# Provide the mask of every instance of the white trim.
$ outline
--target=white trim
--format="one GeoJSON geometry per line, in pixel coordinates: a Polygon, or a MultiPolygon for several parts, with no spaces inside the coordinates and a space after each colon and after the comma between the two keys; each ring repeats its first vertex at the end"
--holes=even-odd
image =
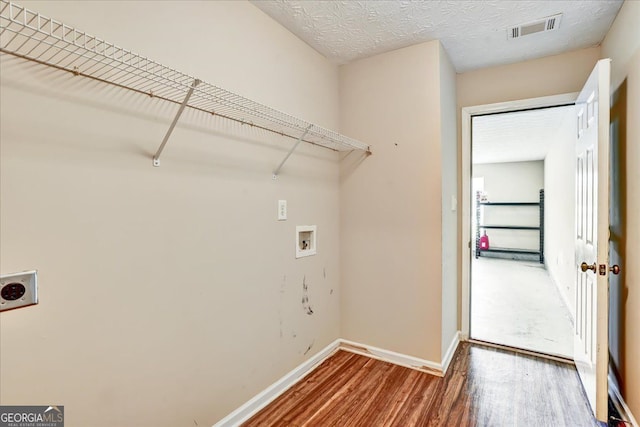
{"type": "Polygon", "coordinates": [[[237,426],[246,421],[266,406],[316,368],[321,363],[335,352],[340,346],[341,340],[338,339],[331,343],[312,357],[298,366],[248,401],[231,413],[216,423],[213,427],[218,427],[237,426]]]}
{"type": "Polygon", "coordinates": [[[443,357],[442,363],[441,363],[443,375],[447,372],[449,366],[452,360],[459,343],[460,343],[460,335],[461,335],[460,331],[456,331],[456,332],[446,352],[443,357]]]}
{"type": "Polygon", "coordinates": [[[535,108],[550,107],[575,102],[578,93],[564,94],[521,100],[465,107],[461,108],[461,123],[462,141],[461,153],[462,161],[461,170],[462,224],[461,230],[462,268],[461,274],[462,286],[461,340],[469,340],[470,322],[470,269],[472,248],[469,247],[471,240],[470,232],[471,208],[470,188],[471,184],[471,116],[480,114],[493,113],[535,108]]]}
{"type": "Polygon", "coordinates": [[[417,370],[441,377],[443,376],[442,364],[427,360],[407,355],[352,341],[340,339],[340,349],[362,355],[408,368],[417,370]]]}
{"type": "Polygon", "coordinates": [[[612,399],[612,401],[616,408],[620,413],[624,421],[630,422],[633,427],[640,427],[640,426],[634,417],[630,409],[627,405],[615,383],[609,374],[608,385],[609,383],[609,394],[612,399]]]}

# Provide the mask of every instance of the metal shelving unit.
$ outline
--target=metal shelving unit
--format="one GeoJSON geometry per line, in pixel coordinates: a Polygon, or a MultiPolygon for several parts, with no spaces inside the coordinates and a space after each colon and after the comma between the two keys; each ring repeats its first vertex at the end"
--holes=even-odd
{"type": "Polygon", "coordinates": [[[159,166],[161,154],[183,110],[187,107],[291,138],[297,141],[280,165],[274,171],[274,178],[301,141],[337,151],[361,150],[370,154],[370,148],[367,144],[259,103],[161,64],[150,59],[6,0],[0,0],[0,52],[18,57],[123,88],[178,104],[180,108],[153,159],[154,166],[159,166]]]}
{"type": "Polygon", "coordinates": [[[475,258],[482,256],[487,256],[493,253],[535,256],[541,264],[544,264],[544,189],[539,190],[539,202],[482,202],[480,198],[480,192],[476,196],[476,243],[475,258]],[[538,231],[539,235],[539,246],[538,250],[534,250],[514,248],[507,248],[491,247],[487,249],[481,249],[480,244],[481,231],[486,229],[507,230],[523,230],[538,231]],[[481,224],[481,209],[488,206],[507,207],[538,207],[539,211],[539,226],[502,225],[485,225],[481,224]]]}

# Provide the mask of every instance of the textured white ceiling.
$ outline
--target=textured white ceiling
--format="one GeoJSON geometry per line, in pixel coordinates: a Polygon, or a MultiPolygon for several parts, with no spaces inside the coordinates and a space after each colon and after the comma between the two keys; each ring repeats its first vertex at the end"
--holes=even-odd
{"type": "Polygon", "coordinates": [[[571,132],[574,128],[575,106],[570,106],[551,108],[472,117],[472,160],[474,164],[481,163],[495,163],[540,160],[545,158],[551,145],[557,142],[559,135],[563,135],[565,131],[571,132]]]}
{"type": "Polygon", "coordinates": [[[602,41],[624,0],[439,0],[419,1],[395,0],[391,1],[377,0],[318,1],[314,0],[250,0],[254,4],[327,58],[341,64],[407,46],[436,39],[441,41],[458,72],[532,59],[597,45],[602,41]],[[563,14],[559,30],[531,35],[513,40],[507,40],[507,27],[529,22],[559,13],[563,14]]]}

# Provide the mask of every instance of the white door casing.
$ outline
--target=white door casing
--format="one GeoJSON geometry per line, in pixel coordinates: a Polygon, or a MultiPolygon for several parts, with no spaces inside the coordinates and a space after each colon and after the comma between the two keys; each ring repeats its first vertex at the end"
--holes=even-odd
{"type": "Polygon", "coordinates": [[[471,121],[473,116],[491,113],[498,113],[518,111],[527,109],[544,108],[574,104],[579,93],[575,92],[542,97],[473,106],[463,107],[461,111],[462,155],[462,186],[460,200],[462,200],[460,214],[462,219],[461,236],[462,259],[461,274],[462,287],[461,334],[461,339],[465,340],[469,339],[470,319],[470,307],[471,303],[470,294],[471,276],[470,278],[471,262],[474,249],[471,244],[473,237],[471,233],[471,224],[474,217],[472,208],[475,204],[475,200],[472,196],[471,185],[471,121]]]}
{"type": "Polygon", "coordinates": [[[574,359],[582,383],[595,417],[606,422],[608,415],[607,401],[608,397],[608,283],[609,265],[608,252],[609,230],[609,171],[610,59],[599,60],[576,101],[577,126],[576,161],[576,264],[574,359]]]}

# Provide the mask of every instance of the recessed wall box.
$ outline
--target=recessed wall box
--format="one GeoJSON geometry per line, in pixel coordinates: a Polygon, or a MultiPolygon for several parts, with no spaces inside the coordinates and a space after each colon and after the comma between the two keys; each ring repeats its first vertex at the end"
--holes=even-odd
{"type": "Polygon", "coordinates": [[[296,226],[296,258],[307,257],[305,256],[315,255],[317,252],[317,225],[312,225],[308,226],[296,226]]]}
{"type": "Polygon", "coordinates": [[[38,303],[37,292],[37,275],[36,271],[23,272],[0,276],[0,311],[9,310],[26,306],[33,305],[38,303]]]}

